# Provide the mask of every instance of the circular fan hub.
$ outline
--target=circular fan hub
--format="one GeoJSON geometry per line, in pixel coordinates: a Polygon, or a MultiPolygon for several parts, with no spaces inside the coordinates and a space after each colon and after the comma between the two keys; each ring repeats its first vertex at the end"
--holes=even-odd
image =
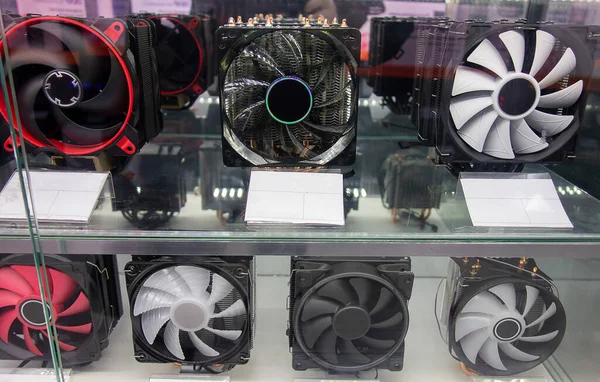
{"type": "Polygon", "coordinates": [[[171,319],[175,326],[184,331],[194,332],[206,327],[211,316],[209,311],[204,304],[199,301],[192,299],[182,299],[172,305],[170,313],[171,319]]]}
{"type": "Polygon", "coordinates": [[[274,81],[267,90],[266,101],[266,106],[269,113],[276,121],[286,124],[294,124],[300,122],[306,118],[312,109],[313,103],[312,93],[307,83],[296,77],[283,77],[274,81]]]}
{"type": "Polygon", "coordinates": [[[516,339],[520,334],[522,329],[521,324],[518,319],[511,318],[507,318],[502,320],[498,321],[494,327],[494,334],[496,338],[502,341],[510,341],[516,339]]]}
{"type": "Polygon", "coordinates": [[[363,337],[369,330],[371,323],[369,313],[359,306],[345,306],[337,311],[333,319],[333,328],[336,334],[340,337],[349,340],[357,339],[363,337]]]}
{"type": "Polygon", "coordinates": [[[532,76],[522,73],[512,73],[501,80],[496,89],[492,94],[493,106],[500,116],[506,119],[513,120],[520,119],[530,114],[538,105],[540,98],[540,88],[538,83],[532,76]]]}
{"type": "Polygon", "coordinates": [[[58,69],[50,72],[44,79],[44,93],[47,99],[53,104],[62,108],[69,108],[77,105],[82,100],[82,91],[80,79],[73,73],[67,70],[58,69]]]}
{"type": "Polygon", "coordinates": [[[29,326],[34,327],[41,327],[45,326],[44,306],[41,300],[34,299],[27,299],[18,304],[18,316],[23,323],[29,326]]]}

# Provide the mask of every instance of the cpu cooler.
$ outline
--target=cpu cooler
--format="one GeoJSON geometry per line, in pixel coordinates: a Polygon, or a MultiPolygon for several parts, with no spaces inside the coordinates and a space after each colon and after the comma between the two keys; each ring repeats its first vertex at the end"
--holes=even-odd
{"type": "Polygon", "coordinates": [[[339,166],[351,165],[355,159],[358,82],[356,75],[360,46],[360,31],[339,24],[328,26],[320,24],[290,25],[276,26],[232,23],[217,30],[216,42],[219,52],[219,82],[223,127],[223,155],[226,166],[254,165],[259,166],[279,165],[312,166],[326,165],[339,166]]]}
{"type": "Polygon", "coordinates": [[[447,338],[450,352],[468,368],[479,374],[499,376],[519,373],[530,369],[544,362],[558,347],[565,333],[566,325],[565,311],[558,297],[554,292],[554,286],[549,277],[539,270],[533,259],[503,258],[483,258],[479,259],[465,258],[455,258],[450,260],[449,274],[447,279],[441,318],[442,324],[447,326],[447,338]]]}
{"type": "Polygon", "coordinates": [[[153,22],[156,32],[157,42],[154,49],[157,57],[161,98],[161,105],[163,109],[182,109],[189,108],[199,96],[211,85],[213,78],[213,46],[212,39],[214,34],[213,25],[214,21],[208,15],[163,15],[145,14],[137,15],[153,22]]]}
{"type": "Polygon", "coordinates": [[[293,258],[291,268],[292,274],[290,290],[290,322],[288,334],[293,356],[293,367],[297,370],[305,370],[309,368],[322,368],[329,371],[344,373],[363,371],[375,368],[380,368],[398,371],[403,368],[404,339],[408,329],[408,301],[411,293],[414,276],[410,269],[410,258],[386,259],[371,258],[347,260],[303,257],[293,258]]]}
{"type": "Polygon", "coordinates": [[[575,141],[586,102],[586,94],[593,68],[593,58],[597,43],[598,27],[564,26],[545,24],[468,22],[464,23],[449,23],[428,30],[431,43],[424,49],[429,49],[420,65],[426,65],[420,90],[419,135],[437,148],[440,161],[446,163],[512,163],[557,162],[574,157],[575,141]]]}
{"type": "MultiPolygon", "coordinates": [[[[146,141],[154,137],[161,129],[162,120],[159,111],[159,93],[155,57],[151,48],[153,37],[152,28],[147,21],[98,18],[94,21],[64,17],[44,16],[15,17],[2,15],[6,31],[1,42],[8,53],[2,52],[2,58],[14,81],[14,92],[9,92],[9,99],[0,98],[0,112],[5,122],[15,126],[18,136],[17,145],[25,145],[28,151],[47,151],[72,156],[90,156],[105,152],[117,156],[129,156],[135,154],[146,141]]],[[[3,151],[13,152],[15,148],[7,129],[2,129],[0,138],[3,151]]]]}
{"type": "MultiPolygon", "coordinates": [[[[52,301],[47,307],[51,313],[58,337],[57,342],[61,352],[63,366],[85,365],[100,358],[102,350],[108,346],[108,338],[122,314],[122,310],[115,256],[78,256],[69,258],[51,255],[45,255],[47,270],[45,278],[50,288],[48,294],[52,301]]],[[[20,360],[42,360],[51,361],[50,342],[52,335],[48,334],[35,265],[31,255],[10,255],[0,259],[0,358],[20,360]]]]}
{"type": "Polygon", "coordinates": [[[151,259],[140,257],[126,265],[126,277],[131,308],[135,357],[139,362],[177,362],[197,370],[204,368],[209,371],[224,371],[248,362],[252,342],[251,337],[253,321],[253,274],[251,258],[237,258],[228,260],[185,258],[169,259],[163,258],[151,259]]]}

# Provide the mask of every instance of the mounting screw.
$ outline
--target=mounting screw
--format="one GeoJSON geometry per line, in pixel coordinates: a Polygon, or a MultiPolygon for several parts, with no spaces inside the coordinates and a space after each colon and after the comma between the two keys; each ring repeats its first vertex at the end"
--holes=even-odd
{"type": "Polygon", "coordinates": [[[473,265],[472,266],[470,271],[471,275],[475,276],[477,274],[479,269],[481,268],[480,261],[481,260],[477,259],[475,264],[473,265]]]}
{"type": "Polygon", "coordinates": [[[125,273],[130,274],[128,275],[133,275],[137,273],[138,271],[137,266],[132,264],[128,265],[127,265],[125,269],[125,273]]]}
{"type": "Polygon", "coordinates": [[[139,361],[144,361],[146,359],[146,355],[143,353],[138,353],[136,354],[135,354],[134,358],[135,358],[139,361]]]}

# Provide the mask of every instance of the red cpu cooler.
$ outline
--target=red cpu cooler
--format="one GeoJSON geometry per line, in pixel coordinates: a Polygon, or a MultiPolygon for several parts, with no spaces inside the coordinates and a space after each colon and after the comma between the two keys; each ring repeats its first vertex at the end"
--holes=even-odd
{"type": "MultiPolygon", "coordinates": [[[[7,95],[0,94],[0,112],[5,122],[14,125],[18,136],[17,145],[25,144],[28,151],[43,150],[74,156],[90,156],[105,152],[117,156],[129,156],[135,154],[145,142],[158,134],[162,127],[161,115],[158,110],[159,98],[157,67],[152,46],[154,40],[152,24],[143,20],[104,19],[90,20],[49,16],[24,18],[2,15],[6,31],[0,43],[2,58],[13,79],[12,84],[6,79],[9,86],[14,84],[14,90],[7,95]]],[[[6,152],[13,152],[15,147],[6,128],[0,129],[1,149],[6,152]]]]}

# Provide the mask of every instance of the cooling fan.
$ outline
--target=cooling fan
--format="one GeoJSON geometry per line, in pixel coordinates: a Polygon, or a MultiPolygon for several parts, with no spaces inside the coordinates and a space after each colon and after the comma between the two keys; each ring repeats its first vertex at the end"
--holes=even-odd
{"type": "Polygon", "coordinates": [[[254,165],[351,165],[355,158],[356,119],[358,94],[356,73],[360,44],[360,34],[358,30],[340,26],[324,27],[320,25],[306,26],[241,26],[231,25],[219,28],[217,35],[220,57],[220,68],[219,79],[223,127],[223,147],[225,164],[229,166],[254,165]]]}
{"type": "MultiPolygon", "coordinates": [[[[438,29],[435,33],[448,36],[438,40],[447,41],[445,47],[436,46],[431,49],[445,52],[442,59],[434,64],[446,69],[445,73],[434,74],[428,89],[421,97],[435,96],[438,91],[441,102],[432,102],[429,118],[433,115],[441,116],[440,120],[432,119],[438,127],[435,142],[442,162],[496,162],[505,163],[558,162],[574,156],[576,134],[580,126],[579,122],[585,107],[586,90],[593,67],[593,56],[596,43],[592,38],[591,27],[516,24],[456,23],[438,29]]],[[[430,57],[443,56],[431,52],[430,57]]]]}
{"type": "Polygon", "coordinates": [[[348,262],[330,262],[326,260],[302,258],[292,260],[293,275],[291,288],[290,331],[290,342],[293,352],[293,368],[300,370],[317,367],[338,372],[354,372],[368,370],[378,367],[398,371],[403,368],[404,338],[408,329],[408,314],[407,301],[411,294],[413,275],[410,271],[410,260],[406,258],[391,260],[360,260],[348,262]]]}
{"type": "Polygon", "coordinates": [[[137,262],[133,261],[126,266],[131,305],[136,359],[142,362],[176,362],[197,366],[202,366],[210,370],[215,365],[226,365],[230,367],[248,361],[251,326],[249,303],[250,272],[245,264],[235,264],[187,263],[180,265],[164,262],[137,262]]]}
{"type": "MultiPolygon", "coordinates": [[[[11,121],[19,130],[19,144],[25,143],[30,150],[38,149],[56,151],[73,156],[87,156],[106,151],[115,155],[125,156],[134,154],[146,140],[156,135],[162,127],[158,106],[158,87],[155,58],[151,50],[152,30],[146,21],[132,26],[126,21],[118,19],[100,19],[93,21],[60,17],[37,17],[13,18],[3,15],[6,32],[3,42],[7,44],[8,57],[2,56],[13,76],[16,99],[10,98],[11,109],[6,109],[7,101],[2,99],[0,105],[0,112],[5,121],[11,121]]],[[[9,135],[1,137],[4,150],[13,152],[14,146],[9,135]]]]}
{"type": "Polygon", "coordinates": [[[161,105],[163,109],[182,109],[189,108],[194,102],[206,89],[212,82],[212,48],[213,22],[207,15],[142,15],[155,24],[157,43],[154,49],[158,60],[159,78],[161,93],[161,105]]]}
{"type": "Polygon", "coordinates": [[[552,285],[546,275],[537,269],[534,260],[505,259],[493,260],[488,259],[472,260],[455,259],[453,263],[458,265],[455,275],[448,279],[447,302],[448,335],[450,348],[467,367],[483,375],[509,375],[519,373],[530,369],[545,361],[558,347],[564,335],[566,327],[566,318],[564,309],[559,299],[552,291],[552,285]]]}
{"type": "Polygon", "coordinates": [[[32,262],[31,255],[10,255],[0,259],[0,358],[22,360],[51,360],[50,341],[45,319],[44,310],[48,312],[57,332],[57,343],[60,350],[63,364],[71,366],[87,364],[100,358],[101,352],[108,344],[108,337],[119,319],[122,311],[118,285],[108,278],[116,275],[112,257],[79,256],[73,261],[66,258],[52,255],[46,255],[47,270],[46,276],[51,304],[44,305],[41,298],[36,269],[32,262]],[[90,266],[86,259],[96,266],[90,266]]]}

